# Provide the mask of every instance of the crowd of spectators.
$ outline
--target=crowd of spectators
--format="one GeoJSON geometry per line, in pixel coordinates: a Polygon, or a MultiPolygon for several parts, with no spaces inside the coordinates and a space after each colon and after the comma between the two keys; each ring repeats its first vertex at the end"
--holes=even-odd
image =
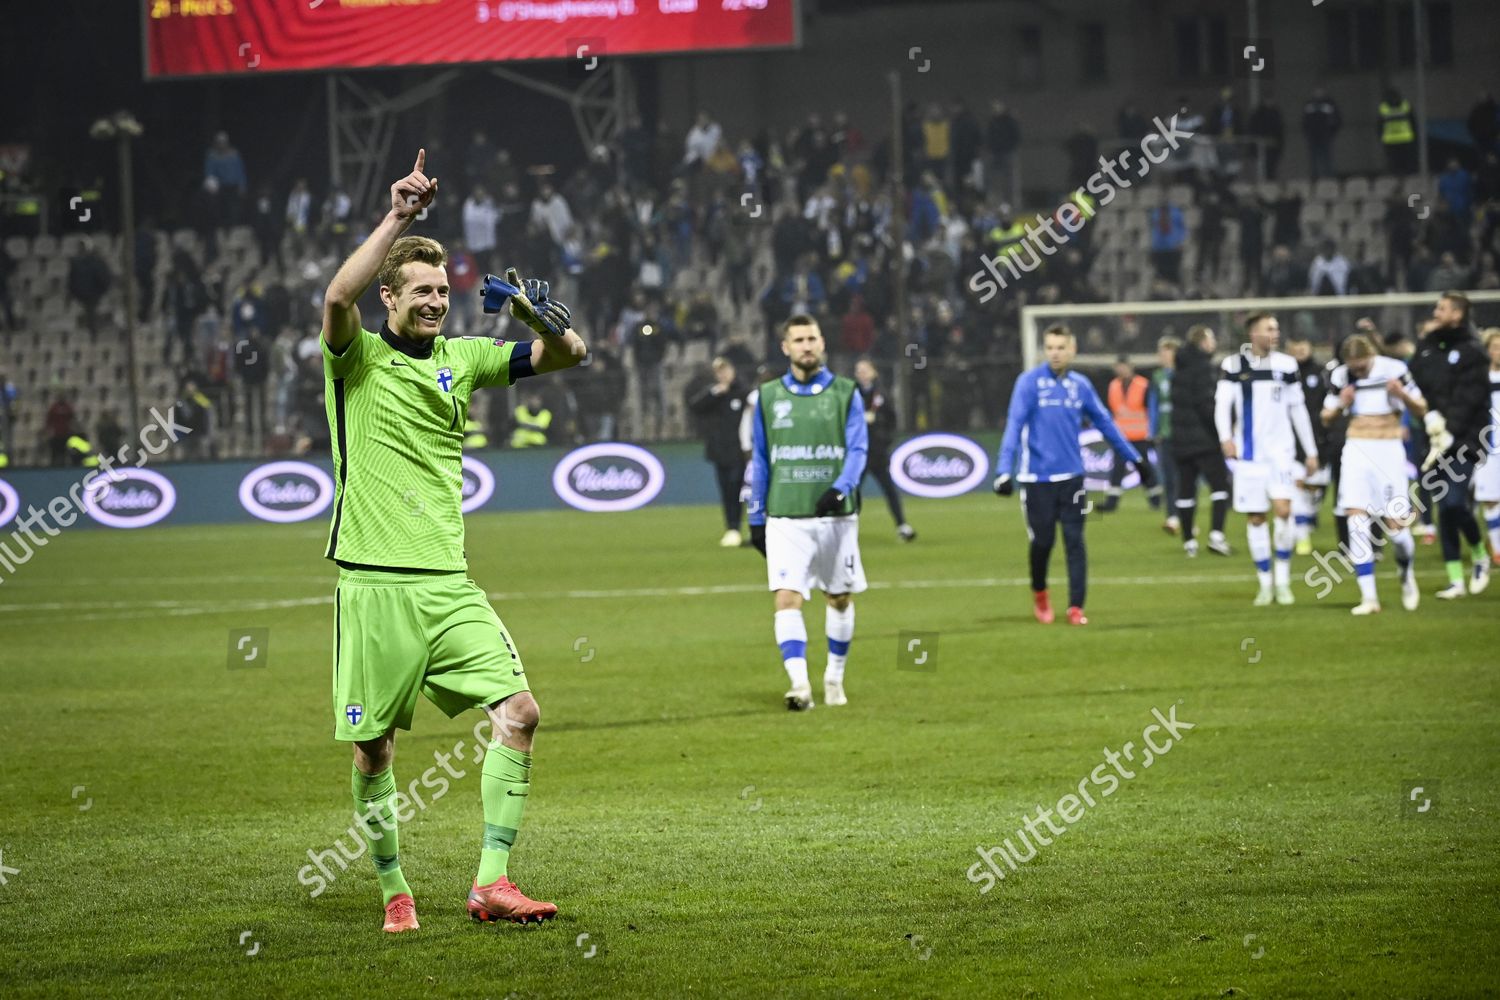
{"type": "MultiPolygon", "coordinates": [[[[615,142],[589,151],[584,164],[563,176],[547,165],[520,163],[481,129],[449,148],[430,142],[429,162],[454,161],[446,191],[421,225],[448,245],[452,302],[449,335],[502,332],[505,320],[480,314],[477,290],[483,275],[514,264],[549,278],[588,332],[593,362],[550,385],[551,441],[563,443],[622,431],[647,440],[668,432],[683,400],[671,398],[669,373],[694,343],[696,359],[731,354],[745,373],[779,357],[775,324],[794,312],[819,317],[836,367],[847,371],[862,354],[943,374],[914,382],[913,412],[919,425],[967,426],[972,420],[998,421],[996,393],[983,391],[986,366],[1019,358],[1018,313],[1022,304],[1105,302],[1090,224],[1001,294],[982,300],[968,280],[1043,205],[1080,204],[1078,190],[1105,154],[1138,142],[1154,123],[1132,103],[1121,109],[1110,137],[1082,123],[1063,141],[1067,173],[1022,189],[1017,156],[1027,143],[1025,124],[998,98],[979,111],[959,99],[906,107],[898,147],[892,135],[868,135],[844,114],[814,112],[785,132],[732,137],[705,111],[682,133],[630,118],[615,142]],[[633,390],[640,403],[632,425],[621,407],[633,390]],[[897,315],[897,284],[904,279],[908,315],[897,315]]],[[[260,184],[222,131],[205,152],[199,221],[201,253],[170,247],[147,220],[138,243],[136,276],[142,316],[165,330],[163,363],[180,373],[181,405],[200,410],[199,454],[218,454],[213,427],[237,426],[260,450],[290,454],[327,448],[318,329],[322,290],[336,266],[373,224],[338,186],[319,191],[304,177],[282,190],[260,184]],[[250,227],[261,266],[238,283],[224,236],[234,225],[250,227]]],[[[1146,215],[1151,299],[1175,300],[1244,295],[1343,295],[1392,289],[1499,288],[1500,161],[1496,103],[1486,92],[1467,118],[1475,154],[1443,164],[1432,211],[1418,214],[1404,197],[1393,197],[1381,223],[1385,253],[1347,245],[1303,222],[1303,198],[1286,192],[1269,199],[1235,181],[1278,178],[1286,139],[1280,110],[1268,99],[1246,112],[1228,87],[1205,113],[1180,100],[1179,121],[1200,135],[1164,171],[1146,215]],[[1166,195],[1167,181],[1193,191],[1194,221],[1166,195]],[[1229,253],[1237,254],[1243,281],[1233,288],[1223,278],[1229,253]]],[[[1348,172],[1330,153],[1343,119],[1335,102],[1320,89],[1303,106],[1301,124],[1312,179],[1348,172]]],[[[67,290],[96,334],[99,303],[113,280],[97,249],[85,246],[69,263],[67,290]]],[[[1410,149],[1390,150],[1411,107],[1393,92],[1382,101],[1380,135],[1393,172],[1409,171],[1410,149]]],[[[488,413],[494,440],[505,440],[508,414],[488,413]]],[[[365,324],[378,322],[378,302],[371,294],[365,324]]]]}

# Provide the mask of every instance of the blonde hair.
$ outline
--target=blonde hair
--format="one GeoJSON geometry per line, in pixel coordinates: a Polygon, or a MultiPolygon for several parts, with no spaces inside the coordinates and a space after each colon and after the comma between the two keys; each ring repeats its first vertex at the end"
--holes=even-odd
{"type": "Polygon", "coordinates": [[[443,268],[447,262],[446,250],[438,241],[422,236],[406,236],[396,240],[385,258],[378,276],[379,285],[389,287],[392,296],[399,296],[404,286],[406,278],[403,268],[405,264],[415,262],[443,268]]]}
{"type": "Polygon", "coordinates": [[[1158,341],[1156,346],[1158,351],[1167,350],[1175,351],[1179,349],[1181,345],[1179,339],[1173,336],[1163,336],[1158,341]]]}
{"type": "Polygon", "coordinates": [[[1493,342],[1500,338],[1500,327],[1492,327],[1481,331],[1481,343],[1487,351],[1493,342]]]}
{"type": "Polygon", "coordinates": [[[1345,362],[1359,358],[1378,357],[1381,353],[1372,339],[1363,334],[1353,334],[1345,340],[1340,352],[1345,362]]]}

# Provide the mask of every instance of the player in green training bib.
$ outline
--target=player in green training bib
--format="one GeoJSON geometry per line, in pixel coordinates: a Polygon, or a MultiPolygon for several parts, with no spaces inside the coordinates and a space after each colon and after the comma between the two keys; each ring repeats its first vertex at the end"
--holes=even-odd
{"type": "Polygon", "coordinates": [[[751,486],[747,510],[753,545],[766,557],[769,589],[773,592],[775,636],[791,686],[784,696],[788,710],[801,711],[813,708],[806,653],[807,633],[801,607],[815,588],[825,591],[828,656],[824,677],[824,703],[834,707],[848,704],[842,683],[854,627],[853,595],[868,589],[858,546],[859,487],[865,468],[869,441],[863,405],[856,383],[825,369],[825,345],[818,323],[806,314],[793,314],[782,325],[782,349],[790,361],[787,374],[760,387],[752,419],[751,486]]]}
{"type": "Polygon", "coordinates": [[[384,896],[387,933],[418,929],[414,901],[400,868],[397,815],[405,798],[397,789],[392,766],[396,730],[409,728],[419,691],[451,717],[474,708],[488,714],[493,735],[482,766],[483,840],[479,868],[466,907],[479,920],[541,921],[557,914],[556,905],[527,898],[507,877],[507,862],[528,796],[532,741],[540,714],[512,640],[481,588],[467,577],[461,504],[461,458],[465,424],[473,390],[577,365],[587,354],[564,305],[548,299],[548,284],[507,273],[510,286],[491,278],[499,302],[507,295],[512,314],[538,335],[535,340],[445,339],[440,332],[450,304],[445,249],[431,238],[402,235],[435,198],[438,179],[426,176],[423,149],[411,173],[391,186],[391,211],[335,275],[325,295],[322,341],[336,490],[326,555],[341,567],[335,603],[333,682],[336,739],[354,743],[353,799],[384,896]],[[388,315],[377,333],[364,330],[356,302],[375,280],[388,315]]]}

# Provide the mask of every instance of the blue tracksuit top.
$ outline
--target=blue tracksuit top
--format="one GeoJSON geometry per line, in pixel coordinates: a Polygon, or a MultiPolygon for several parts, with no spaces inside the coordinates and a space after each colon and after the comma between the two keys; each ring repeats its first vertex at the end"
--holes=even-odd
{"type": "Polygon", "coordinates": [[[1058,377],[1045,362],[1019,376],[1012,393],[1005,432],[998,455],[997,474],[1010,474],[1019,482],[1058,482],[1085,475],[1078,438],[1084,416],[1088,418],[1125,461],[1141,462],[1141,456],[1119,431],[1088,378],[1070,369],[1058,377]]]}

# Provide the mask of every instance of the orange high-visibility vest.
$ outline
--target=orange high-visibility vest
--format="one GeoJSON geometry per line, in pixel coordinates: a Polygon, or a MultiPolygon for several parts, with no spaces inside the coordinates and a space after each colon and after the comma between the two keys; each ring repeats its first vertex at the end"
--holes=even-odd
{"type": "Polygon", "coordinates": [[[1147,439],[1149,435],[1149,418],[1147,406],[1149,381],[1138,373],[1131,380],[1127,389],[1118,378],[1112,380],[1108,388],[1108,404],[1116,425],[1127,440],[1134,442],[1147,439]]]}

